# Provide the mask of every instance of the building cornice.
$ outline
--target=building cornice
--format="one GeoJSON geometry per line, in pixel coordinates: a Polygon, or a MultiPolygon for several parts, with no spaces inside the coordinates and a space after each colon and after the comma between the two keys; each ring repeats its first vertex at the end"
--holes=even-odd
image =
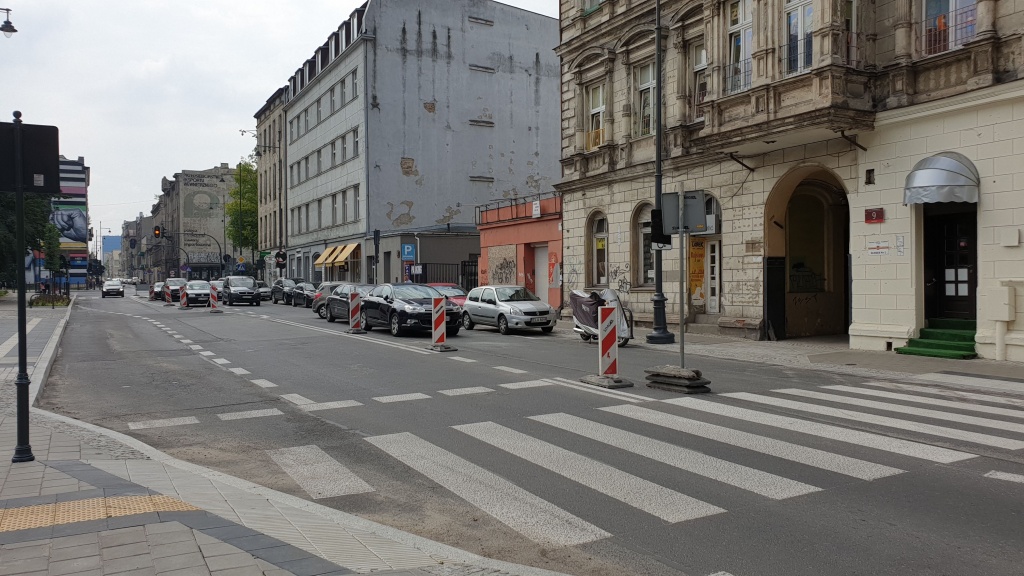
{"type": "Polygon", "coordinates": [[[984,88],[963,94],[940,99],[934,101],[876,113],[874,123],[876,127],[882,127],[929,117],[939,113],[947,113],[963,109],[1019,99],[1024,99],[1024,79],[1020,79],[994,86],[984,88]]]}

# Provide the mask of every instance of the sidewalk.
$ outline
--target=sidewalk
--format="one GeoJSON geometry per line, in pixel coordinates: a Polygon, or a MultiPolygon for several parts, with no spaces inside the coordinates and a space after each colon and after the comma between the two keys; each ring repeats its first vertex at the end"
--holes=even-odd
{"type": "MultiPolygon", "coordinates": [[[[30,440],[36,461],[14,464],[9,461],[16,445],[15,382],[17,372],[16,303],[13,297],[0,298],[0,576],[36,574],[61,575],[151,574],[164,576],[321,575],[368,573],[402,575],[485,576],[489,575],[558,576],[555,572],[488,559],[170,457],[126,435],[37,409],[31,409],[30,440]]],[[[52,364],[58,344],[74,308],[28,310],[28,351],[32,401],[36,398],[52,364]]]]}

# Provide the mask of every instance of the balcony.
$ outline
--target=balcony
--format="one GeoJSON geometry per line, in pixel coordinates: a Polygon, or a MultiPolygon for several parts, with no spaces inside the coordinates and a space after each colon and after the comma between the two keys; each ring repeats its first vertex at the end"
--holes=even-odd
{"type": "Polygon", "coordinates": [[[725,68],[723,88],[724,95],[729,95],[734,94],[748,90],[751,86],[752,72],[752,59],[747,59],[738,62],[727,64],[725,68]]]}
{"type": "Polygon", "coordinates": [[[477,226],[504,224],[519,221],[555,217],[561,217],[561,195],[551,192],[527,196],[498,200],[476,207],[475,221],[477,226]]]}
{"type": "Polygon", "coordinates": [[[975,38],[976,32],[976,5],[971,5],[957,10],[927,17],[921,24],[923,54],[928,56],[952,50],[961,47],[975,38]]]}

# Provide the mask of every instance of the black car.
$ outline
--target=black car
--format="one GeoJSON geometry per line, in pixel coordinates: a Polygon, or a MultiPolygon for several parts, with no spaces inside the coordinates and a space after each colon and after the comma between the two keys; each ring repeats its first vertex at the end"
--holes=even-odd
{"type": "Polygon", "coordinates": [[[327,322],[334,322],[340,319],[345,321],[349,321],[349,314],[350,294],[353,292],[358,292],[363,300],[366,298],[374,288],[374,285],[368,284],[343,284],[339,286],[328,296],[325,308],[327,322]]]}
{"type": "Polygon", "coordinates": [[[209,304],[211,287],[210,282],[199,280],[188,281],[185,287],[187,304],[190,306],[200,306],[204,307],[209,304]]]}
{"type": "Polygon", "coordinates": [[[225,305],[230,306],[241,303],[245,303],[252,305],[260,306],[261,302],[255,278],[248,276],[229,276],[224,279],[224,284],[221,292],[223,301],[225,305]]]}
{"type": "Polygon", "coordinates": [[[175,302],[179,301],[180,289],[188,282],[183,278],[174,277],[176,278],[169,278],[165,281],[163,286],[164,300],[167,302],[175,302]]]}
{"type": "MultiPolygon", "coordinates": [[[[383,284],[375,287],[362,303],[362,321],[364,329],[369,330],[375,326],[388,327],[392,335],[397,336],[408,330],[432,331],[432,298],[443,297],[435,288],[420,284],[402,283],[404,284],[383,284]]],[[[461,326],[461,307],[446,299],[446,331],[448,336],[456,336],[461,326]]]]}
{"type": "Polygon", "coordinates": [[[275,280],[271,288],[271,301],[276,305],[279,301],[290,305],[292,298],[292,292],[296,284],[306,281],[302,278],[280,278],[275,280]]]}
{"type": "Polygon", "coordinates": [[[298,306],[311,307],[312,303],[315,298],[316,292],[316,288],[312,283],[304,282],[300,282],[294,286],[292,293],[291,303],[293,307],[298,306]]]}

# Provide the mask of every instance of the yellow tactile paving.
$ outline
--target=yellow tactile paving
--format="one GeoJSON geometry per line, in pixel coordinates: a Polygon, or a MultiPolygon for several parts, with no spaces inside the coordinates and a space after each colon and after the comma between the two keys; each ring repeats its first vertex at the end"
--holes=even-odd
{"type": "Polygon", "coordinates": [[[28,506],[18,508],[0,509],[0,532],[4,532],[80,522],[84,521],[154,512],[187,511],[194,511],[199,509],[177,499],[163,495],[147,495],[143,496],[123,496],[104,498],[96,498],[42,505],[28,506]]]}

